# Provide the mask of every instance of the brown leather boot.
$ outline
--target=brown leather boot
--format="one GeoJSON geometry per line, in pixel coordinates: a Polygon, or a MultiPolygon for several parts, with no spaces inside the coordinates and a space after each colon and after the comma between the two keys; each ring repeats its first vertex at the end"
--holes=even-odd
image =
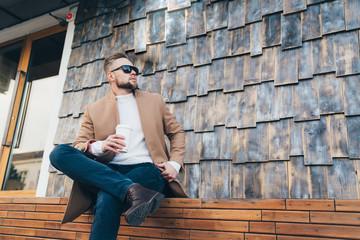
{"type": "Polygon", "coordinates": [[[139,184],[134,184],[136,185],[131,186],[128,191],[125,198],[130,207],[125,213],[125,219],[127,223],[133,226],[137,226],[141,224],[149,213],[154,213],[159,207],[161,203],[164,198],[164,195],[158,192],[145,188],[139,184]]]}

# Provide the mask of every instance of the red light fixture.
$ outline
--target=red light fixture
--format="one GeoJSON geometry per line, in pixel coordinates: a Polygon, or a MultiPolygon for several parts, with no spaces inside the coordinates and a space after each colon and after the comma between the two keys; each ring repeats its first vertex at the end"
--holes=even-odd
{"type": "Polygon", "coordinates": [[[67,15],[67,20],[70,20],[71,19],[73,15],[70,13],[68,14],[67,15]]]}

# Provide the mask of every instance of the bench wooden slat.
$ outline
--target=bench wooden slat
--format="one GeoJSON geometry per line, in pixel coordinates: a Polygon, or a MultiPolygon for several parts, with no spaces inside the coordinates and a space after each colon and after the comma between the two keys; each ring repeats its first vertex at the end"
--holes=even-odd
{"type": "Polygon", "coordinates": [[[276,223],[276,233],[281,234],[307,236],[330,237],[341,238],[360,239],[360,227],[345,226],[333,225],[311,224],[307,224],[285,223],[276,223]]]}
{"type": "Polygon", "coordinates": [[[310,199],[286,199],[286,209],[289,210],[306,210],[325,211],[334,211],[335,207],[334,204],[334,200],[328,200],[310,199]]]}
{"type": "Polygon", "coordinates": [[[92,224],[76,223],[65,223],[67,224],[63,224],[60,226],[60,230],[74,231],[77,232],[90,232],[91,230],[92,224]]]}
{"type": "Polygon", "coordinates": [[[7,218],[23,219],[25,215],[25,212],[15,212],[9,211],[7,214],[7,218]]]}
{"type": "Polygon", "coordinates": [[[355,200],[344,200],[338,199],[340,200],[335,200],[336,211],[345,211],[356,212],[360,212],[360,201],[359,199],[355,200]]]}
{"type": "Polygon", "coordinates": [[[161,207],[166,208],[176,207],[177,208],[200,208],[201,206],[201,199],[193,199],[187,198],[189,199],[183,198],[165,198],[161,205],[161,207]]]}
{"type": "Polygon", "coordinates": [[[165,229],[148,228],[138,227],[124,226],[120,226],[118,233],[121,235],[133,236],[144,237],[148,236],[149,237],[160,238],[164,238],[166,234],[165,229]]]}
{"type": "Polygon", "coordinates": [[[56,197],[17,197],[13,199],[13,203],[31,204],[35,204],[33,203],[40,204],[60,204],[60,199],[62,198],[56,197]]]}
{"type": "Polygon", "coordinates": [[[190,230],[190,239],[195,239],[199,240],[203,239],[207,240],[212,239],[230,239],[243,240],[244,238],[244,233],[235,233],[223,232],[205,231],[194,230],[190,230]]]}
{"type": "Polygon", "coordinates": [[[19,219],[3,219],[2,225],[7,226],[20,227],[37,228],[44,228],[45,226],[45,222],[43,221],[24,220],[19,219]]]}
{"type": "Polygon", "coordinates": [[[285,209],[285,200],[283,199],[253,199],[249,200],[241,199],[203,199],[202,202],[202,207],[205,208],[210,208],[215,209],[219,208],[234,209],[271,209],[275,210],[279,209],[280,210],[285,209]]]}
{"type": "Polygon", "coordinates": [[[208,219],[229,220],[261,220],[261,211],[259,210],[236,210],[204,209],[184,209],[184,218],[195,218],[208,219]]]}
{"type": "Polygon", "coordinates": [[[182,218],[183,216],[183,209],[181,208],[159,208],[157,212],[153,214],[150,214],[150,216],[155,217],[167,217],[178,218],[182,218]]]}
{"type": "Polygon", "coordinates": [[[36,229],[35,234],[35,236],[39,237],[50,238],[67,239],[75,239],[76,235],[76,232],[61,231],[55,230],[48,230],[50,229],[44,230],[40,229],[36,229]]]}
{"type": "Polygon", "coordinates": [[[32,204],[0,204],[0,211],[4,211],[8,210],[15,211],[27,211],[31,212],[35,211],[36,205],[32,204]]]}
{"type": "Polygon", "coordinates": [[[248,226],[248,222],[246,221],[221,221],[205,220],[185,219],[179,219],[176,226],[178,228],[190,229],[199,230],[206,230],[210,229],[216,231],[227,231],[244,232],[248,232],[249,227],[248,226]]]}
{"type": "Polygon", "coordinates": [[[245,236],[245,240],[276,240],[276,236],[274,235],[258,234],[246,233],[245,236]]]}
{"type": "Polygon", "coordinates": [[[257,233],[275,233],[275,222],[250,222],[250,232],[257,233]]]}
{"type": "Polygon", "coordinates": [[[60,213],[64,213],[66,208],[66,206],[64,205],[36,205],[35,210],[37,212],[47,212],[60,213]]]}
{"type": "Polygon", "coordinates": [[[0,218],[6,218],[7,217],[7,213],[9,212],[6,211],[0,211],[0,218]]]}
{"type": "Polygon", "coordinates": [[[297,222],[308,223],[309,221],[309,212],[303,211],[277,211],[263,210],[262,213],[262,220],[264,221],[268,221],[287,222],[297,222]]]}
{"type": "Polygon", "coordinates": [[[334,238],[325,238],[309,237],[293,236],[283,235],[279,235],[277,238],[277,240],[334,240],[334,238]]]}
{"type": "Polygon", "coordinates": [[[311,212],[310,215],[310,219],[312,223],[319,223],[334,224],[355,225],[360,225],[360,213],[351,213],[331,212],[311,212]]]}

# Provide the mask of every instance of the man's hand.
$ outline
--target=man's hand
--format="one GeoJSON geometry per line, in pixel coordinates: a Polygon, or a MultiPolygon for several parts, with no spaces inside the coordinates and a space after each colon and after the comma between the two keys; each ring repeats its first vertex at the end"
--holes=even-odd
{"type": "Polygon", "coordinates": [[[125,139],[124,136],[116,134],[112,135],[111,135],[103,142],[101,150],[104,152],[109,151],[119,154],[121,152],[117,151],[123,149],[126,145],[124,141],[123,140],[125,139]]]}
{"type": "Polygon", "coordinates": [[[170,164],[166,162],[165,162],[158,164],[157,162],[156,166],[164,169],[164,170],[161,174],[163,178],[169,182],[171,182],[175,180],[178,173],[177,172],[175,168],[170,164]]]}

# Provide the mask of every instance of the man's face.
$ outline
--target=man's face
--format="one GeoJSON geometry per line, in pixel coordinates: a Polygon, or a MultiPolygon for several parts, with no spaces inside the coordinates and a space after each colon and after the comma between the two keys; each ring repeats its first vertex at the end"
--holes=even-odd
{"type": "MultiPolygon", "coordinates": [[[[125,89],[134,90],[138,87],[137,81],[137,77],[135,71],[132,70],[131,73],[125,73],[122,68],[119,69],[115,71],[111,72],[110,73],[115,81],[116,86],[121,89],[125,89]]],[[[128,65],[133,66],[133,65],[128,59],[124,58],[120,58],[113,61],[110,68],[110,71],[119,67],[123,65],[128,65]]]]}

